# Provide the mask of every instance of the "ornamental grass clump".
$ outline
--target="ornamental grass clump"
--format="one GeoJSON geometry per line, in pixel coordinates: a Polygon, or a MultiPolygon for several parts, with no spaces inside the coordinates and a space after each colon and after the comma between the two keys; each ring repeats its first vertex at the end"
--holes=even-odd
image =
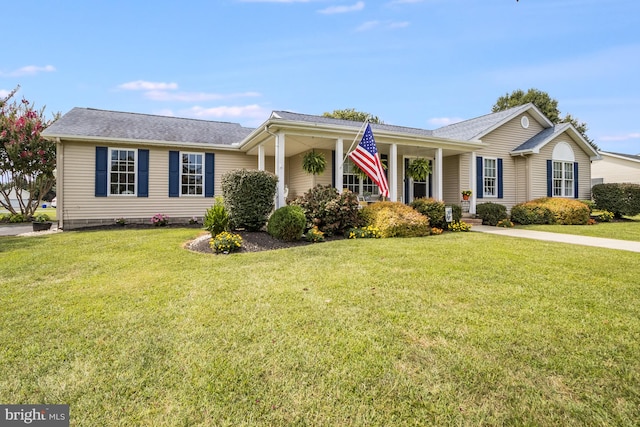
{"type": "Polygon", "coordinates": [[[211,208],[207,209],[204,218],[203,224],[205,229],[210,232],[212,237],[229,230],[230,218],[227,210],[224,205],[224,201],[221,196],[217,196],[214,201],[214,203],[211,208]]]}
{"type": "Polygon", "coordinates": [[[242,248],[242,237],[237,234],[225,231],[220,233],[210,240],[209,244],[212,250],[217,254],[226,254],[238,251],[242,248]]]}
{"type": "Polygon", "coordinates": [[[381,238],[394,237],[419,237],[429,235],[431,230],[428,218],[411,207],[399,202],[377,202],[362,209],[367,211],[365,216],[370,219],[369,225],[376,227],[380,232],[381,238]]]}

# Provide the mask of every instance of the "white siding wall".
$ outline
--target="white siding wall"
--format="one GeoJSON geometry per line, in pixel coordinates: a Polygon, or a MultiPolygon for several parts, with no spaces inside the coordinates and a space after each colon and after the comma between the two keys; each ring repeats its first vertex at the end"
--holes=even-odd
{"type": "MultiPolygon", "coordinates": [[[[113,224],[115,218],[123,217],[132,222],[147,223],[155,213],[163,213],[177,221],[185,221],[193,216],[202,217],[213,202],[212,198],[190,196],[168,197],[168,158],[169,148],[149,148],[149,197],[121,196],[95,197],[95,156],[96,144],[64,142],[64,191],[63,211],[64,227],[68,229],[103,224],[113,224]]],[[[244,168],[254,170],[257,166],[257,157],[239,153],[232,153],[213,150],[215,158],[214,195],[221,195],[221,176],[228,171],[244,168]]],[[[118,147],[137,149],[142,147],[135,145],[119,145],[118,147]]],[[[193,152],[201,152],[198,150],[189,150],[193,152]]]]}
{"type": "Polygon", "coordinates": [[[620,159],[603,154],[602,156],[602,160],[594,161],[591,166],[591,170],[592,178],[602,178],[604,183],[633,183],[640,184],[640,162],[635,162],[631,160],[620,159]]]}

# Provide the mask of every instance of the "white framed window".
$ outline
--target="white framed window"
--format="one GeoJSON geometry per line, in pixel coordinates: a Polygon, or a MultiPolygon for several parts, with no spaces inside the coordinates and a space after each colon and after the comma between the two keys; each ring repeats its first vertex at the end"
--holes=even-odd
{"type": "Polygon", "coordinates": [[[376,197],[380,194],[378,186],[369,178],[361,179],[358,175],[358,169],[350,159],[347,159],[343,166],[343,187],[357,194],[364,196],[372,196],[376,197]]]}
{"type": "Polygon", "coordinates": [[[483,193],[484,197],[497,197],[497,158],[488,158],[484,157],[483,160],[483,193]]]}
{"type": "Polygon", "coordinates": [[[553,161],[553,197],[574,197],[574,162],[553,161]]]}
{"type": "Polygon", "coordinates": [[[194,153],[180,152],[181,160],[181,186],[180,195],[187,195],[202,196],[204,193],[204,172],[203,153],[194,153]]]}
{"type": "Polygon", "coordinates": [[[108,185],[109,191],[109,195],[128,195],[135,196],[136,192],[136,160],[137,162],[136,150],[130,149],[109,149],[109,180],[108,185]]]}

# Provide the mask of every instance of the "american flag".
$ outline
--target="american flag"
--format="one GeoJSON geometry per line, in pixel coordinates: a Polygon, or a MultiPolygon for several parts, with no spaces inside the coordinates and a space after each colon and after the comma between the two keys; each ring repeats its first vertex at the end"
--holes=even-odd
{"type": "Polygon", "coordinates": [[[379,187],[381,195],[385,197],[389,197],[389,188],[387,179],[378,154],[374,137],[369,124],[367,124],[366,129],[360,142],[356,149],[349,153],[350,159],[379,187]]]}

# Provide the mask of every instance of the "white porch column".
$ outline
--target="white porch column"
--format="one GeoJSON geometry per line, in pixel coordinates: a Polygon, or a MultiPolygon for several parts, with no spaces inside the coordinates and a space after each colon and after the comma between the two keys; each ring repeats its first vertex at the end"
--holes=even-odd
{"type": "Polygon", "coordinates": [[[333,170],[336,188],[339,193],[342,193],[343,189],[343,155],[344,157],[343,148],[343,138],[339,138],[336,140],[335,147],[334,163],[336,166],[334,172],[333,170]]]}
{"type": "Polygon", "coordinates": [[[281,132],[277,132],[275,140],[275,173],[278,178],[276,197],[276,209],[285,206],[286,202],[284,193],[285,189],[285,135],[281,132]]]}
{"type": "Polygon", "coordinates": [[[393,143],[390,147],[389,158],[389,171],[388,175],[389,179],[389,199],[393,202],[398,201],[398,178],[397,155],[397,144],[393,143]]]}
{"type": "Polygon", "coordinates": [[[476,153],[472,152],[470,155],[470,161],[471,163],[469,169],[469,182],[472,193],[470,199],[469,214],[476,214],[477,195],[479,190],[477,187],[477,182],[476,178],[477,172],[477,166],[476,153]]]}
{"type": "Polygon", "coordinates": [[[265,170],[265,151],[264,144],[260,144],[258,147],[258,170],[263,171],[265,170]]]}
{"type": "Polygon", "coordinates": [[[442,148],[438,148],[435,150],[434,165],[433,176],[434,180],[433,193],[434,191],[433,197],[437,200],[443,200],[443,178],[442,155],[442,148]]]}

